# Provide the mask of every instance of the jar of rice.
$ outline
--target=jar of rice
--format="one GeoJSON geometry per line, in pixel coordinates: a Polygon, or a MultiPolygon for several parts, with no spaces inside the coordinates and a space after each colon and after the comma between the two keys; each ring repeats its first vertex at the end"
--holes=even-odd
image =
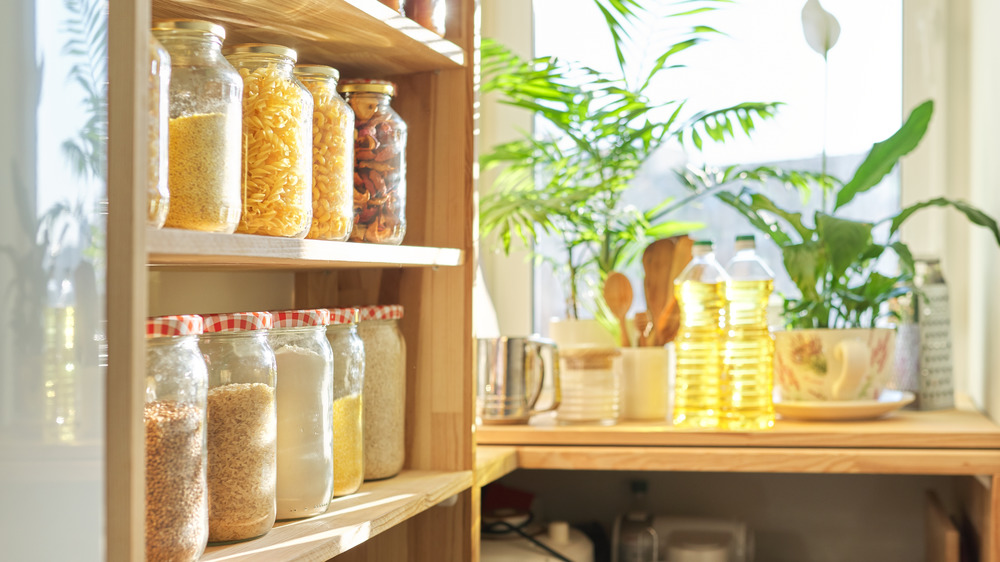
{"type": "Polygon", "coordinates": [[[338,70],[328,66],[316,65],[296,65],[294,71],[296,76],[312,94],[314,103],[312,127],[313,151],[312,224],[306,238],[314,239],[342,241],[349,237],[353,224],[353,175],[354,113],[336,89],[340,74],[338,70]]]}
{"type": "Polygon", "coordinates": [[[333,413],[334,435],[334,482],[333,495],[337,497],[352,494],[359,489],[364,479],[364,423],[363,390],[365,366],[364,346],[357,329],[359,310],[355,308],[330,308],[330,324],[327,329],[327,337],[334,353],[334,400],[333,413]]]}
{"type": "Polygon", "coordinates": [[[196,561],[204,551],[208,538],[208,500],[206,476],[206,403],[207,371],[197,340],[203,329],[202,317],[194,315],[151,317],[146,324],[146,396],[144,408],[145,440],[145,560],[150,561],[196,561]]]}
{"type": "Polygon", "coordinates": [[[313,96],[294,75],[293,68],[298,54],[293,49],[277,45],[252,43],[233,46],[225,50],[226,57],[237,69],[244,82],[243,99],[243,210],[237,232],[243,233],[295,238],[304,238],[312,225],[313,96]]]}
{"type": "Polygon", "coordinates": [[[405,342],[399,327],[399,321],[403,315],[403,307],[399,305],[367,306],[359,309],[358,333],[363,343],[365,360],[363,390],[364,480],[373,480],[393,477],[403,469],[405,457],[406,348],[405,342]]]}
{"type": "Polygon", "coordinates": [[[275,356],[268,342],[268,331],[272,326],[272,315],[266,311],[205,315],[205,332],[199,343],[208,369],[207,416],[207,475],[209,498],[209,543],[220,544],[251,539],[266,534],[272,527],[276,517],[277,422],[275,393],[276,373],[275,356]]]}

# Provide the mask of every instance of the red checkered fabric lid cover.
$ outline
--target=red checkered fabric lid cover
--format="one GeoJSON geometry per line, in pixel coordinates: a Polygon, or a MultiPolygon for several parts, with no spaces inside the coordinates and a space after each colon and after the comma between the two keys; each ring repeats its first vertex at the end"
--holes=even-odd
{"type": "Polygon", "coordinates": [[[204,333],[250,331],[264,329],[271,329],[273,324],[272,316],[270,312],[262,311],[257,312],[223,313],[207,315],[204,316],[205,326],[204,333]]]}
{"type": "Polygon", "coordinates": [[[167,316],[148,318],[146,322],[146,338],[171,337],[202,334],[204,330],[204,323],[202,317],[197,315],[174,315],[167,316]]]}
{"type": "Polygon", "coordinates": [[[399,319],[403,317],[403,305],[378,305],[372,306],[360,307],[360,321],[373,320],[399,319]]]}
{"type": "Polygon", "coordinates": [[[348,307],[344,308],[334,308],[328,309],[330,314],[330,324],[356,324],[358,321],[359,313],[359,309],[352,307],[348,307]]]}
{"type": "Polygon", "coordinates": [[[302,310],[272,311],[273,325],[274,328],[287,328],[317,326],[327,326],[330,322],[330,312],[326,309],[306,309],[302,310]]]}

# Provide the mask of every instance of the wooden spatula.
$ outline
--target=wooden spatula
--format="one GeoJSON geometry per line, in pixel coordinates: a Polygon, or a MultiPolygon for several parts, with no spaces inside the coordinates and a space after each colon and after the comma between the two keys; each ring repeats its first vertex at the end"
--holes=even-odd
{"type": "MultiPolygon", "coordinates": [[[[644,272],[643,284],[649,317],[654,324],[664,309],[673,290],[672,286],[668,285],[674,251],[675,240],[668,238],[651,242],[643,252],[642,261],[644,272]]],[[[649,344],[656,345],[655,327],[649,344]]]]}
{"type": "Polygon", "coordinates": [[[629,310],[634,296],[631,284],[626,276],[618,272],[611,272],[606,279],[603,292],[606,304],[619,323],[620,331],[620,341],[622,347],[630,347],[630,341],[626,319],[629,310]]]}
{"type": "Polygon", "coordinates": [[[673,237],[674,245],[670,270],[666,282],[669,292],[667,302],[660,314],[656,317],[654,329],[654,339],[657,345],[663,345],[674,340],[680,326],[680,312],[674,291],[674,282],[692,258],[693,241],[687,235],[673,237]]]}

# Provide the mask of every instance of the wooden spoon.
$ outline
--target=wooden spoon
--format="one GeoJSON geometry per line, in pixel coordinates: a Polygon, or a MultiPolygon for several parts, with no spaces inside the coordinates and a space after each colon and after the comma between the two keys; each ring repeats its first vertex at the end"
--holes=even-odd
{"type": "MultiPolygon", "coordinates": [[[[643,282],[649,319],[655,323],[659,318],[673,292],[673,287],[668,282],[672,265],[672,258],[674,253],[675,239],[667,238],[651,242],[643,252],[642,261],[644,272],[644,278],[643,282]]],[[[650,341],[651,345],[661,345],[656,342],[655,327],[650,341]]]]}
{"type": "Polygon", "coordinates": [[[610,272],[605,282],[603,292],[606,304],[619,323],[620,331],[620,343],[622,347],[630,347],[630,339],[628,333],[626,318],[633,299],[633,292],[631,284],[626,276],[618,272],[610,272]]]}
{"type": "Polygon", "coordinates": [[[650,337],[653,329],[653,325],[649,318],[649,314],[644,311],[636,313],[633,319],[634,320],[637,334],[637,347],[643,347],[651,345],[650,337]]]}

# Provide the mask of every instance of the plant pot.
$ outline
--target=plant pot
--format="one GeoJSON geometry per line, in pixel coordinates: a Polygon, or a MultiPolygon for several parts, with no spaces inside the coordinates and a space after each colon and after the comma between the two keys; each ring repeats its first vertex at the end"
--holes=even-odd
{"type": "Polygon", "coordinates": [[[549,338],[554,341],[560,350],[582,347],[607,348],[617,347],[618,343],[601,323],[595,319],[559,319],[553,318],[549,325],[549,338]]]}

